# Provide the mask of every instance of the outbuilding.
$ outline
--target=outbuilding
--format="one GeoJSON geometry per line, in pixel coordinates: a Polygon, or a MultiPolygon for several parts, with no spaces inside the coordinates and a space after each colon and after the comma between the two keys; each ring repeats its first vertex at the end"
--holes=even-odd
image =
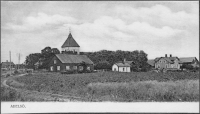
{"type": "Polygon", "coordinates": [[[129,63],[125,62],[121,62],[113,64],[112,69],[112,71],[125,72],[131,72],[130,68],[131,66],[129,63]]]}

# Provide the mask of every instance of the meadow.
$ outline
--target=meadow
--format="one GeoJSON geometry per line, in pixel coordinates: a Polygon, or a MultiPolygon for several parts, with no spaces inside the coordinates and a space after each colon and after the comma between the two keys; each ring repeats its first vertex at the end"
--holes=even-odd
{"type": "MultiPolygon", "coordinates": [[[[125,102],[132,101],[199,101],[199,72],[170,72],[166,73],[144,72],[118,73],[119,72],[99,72],[95,73],[75,74],[65,74],[45,72],[40,72],[34,74],[15,78],[15,80],[24,86],[17,86],[15,87],[21,88],[25,88],[29,90],[35,90],[41,92],[49,92],[59,94],[63,94],[76,96],[83,97],[89,99],[97,99],[100,101],[121,101],[119,102],[127,101],[125,102]]],[[[9,85],[15,86],[13,83],[9,85]]],[[[11,80],[7,82],[12,82],[11,80]]]]}

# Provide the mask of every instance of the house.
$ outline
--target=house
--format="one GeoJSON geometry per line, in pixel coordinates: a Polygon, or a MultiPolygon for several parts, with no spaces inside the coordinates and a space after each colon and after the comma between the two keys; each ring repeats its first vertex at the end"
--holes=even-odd
{"type": "Polygon", "coordinates": [[[128,61],[124,60],[123,62],[118,62],[114,64],[113,63],[112,70],[112,71],[125,72],[131,72],[131,65],[133,61],[128,61]]]}
{"type": "Polygon", "coordinates": [[[78,55],[62,54],[56,54],[52,59],[49,64],[49,71],[56,72],[62,72],[71,70],[78,71],[84,71],[82,70],[86,69],[90,71],[93,71],[94,67],[94,63],[85,55],[78,55]]]}
{"type": "Polygon", "coordinates": [[[71,33],[70,32],[67,39],[61,47],[62,48],[62,52],[68,51],[71,52],[69,51],[74,52],[78,54],[80,53],[80,47],[76,41],[74,39],[71,33]]]}
{"type": "Polygon", "coordinates": [[[180,62],[180,61],[178,57],[172,57],[171,53],[169,58],[168,56],[167,58],[167,54],[166,53],[165,57],[161,57],[156,60],[155,61],[155,68],[160,69],[180,69],[180,65],[181,67],[180,62]]]}
{"type": "Polygon", "coordinates": [[[182,65],[187,64],[188,65],[192,65],[194,67],[199,67],[199,63],[196,57],[181,57],[183,58],[179,58],[181,62],[182,65]]]}
{"type": "Polygon", "coordinates": [[[1,64],[1,68],[7,70],[11,68],[14,69],[15,68],[15,64],[12,62],[8,62],[8,59],[6,62],[2,62],[1,64]]]}
{"type": "Polygon", "coordinates": [[[196,58],[197,57],[185,57],[183,58],[173,57],[171,53],[169,57],[168,58],[166,53],[165,56],[165,57],[160,57],[156,58],[153,60],[148,60],[147,63],[152,66],[155,66],[156,69],[167,69],[176,70],[180,70],[181,66],[184,64],[189,64],[193,66],[193,67],[197,67],[199,66],[198,61],[196,58]]]}
{"type": "Polygon", "coordinates": [[[25,67],[25,65],[23,64],[15,64],[15,68],[18,69],[24,69],[25,67]]]}

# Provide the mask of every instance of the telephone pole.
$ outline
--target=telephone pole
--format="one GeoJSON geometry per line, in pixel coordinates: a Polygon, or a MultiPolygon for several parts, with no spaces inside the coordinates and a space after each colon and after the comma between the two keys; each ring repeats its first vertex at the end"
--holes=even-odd
{"type": "Polygon", "coordinates": [[[11,75],[12,70],[11,67],[11,51],[9,51],[10,59],[10,77],[11,75]]]}
{"type": "Polygon", "coordinates": [[[20,66],[20,54],[19,52],[18,61],[18,70],[20,66]]]}

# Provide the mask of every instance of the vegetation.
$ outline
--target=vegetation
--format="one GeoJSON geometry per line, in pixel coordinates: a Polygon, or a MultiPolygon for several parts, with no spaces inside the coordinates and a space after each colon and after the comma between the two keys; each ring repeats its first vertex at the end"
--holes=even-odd
{"type": "Polygon", "coordinates": [[[21,101],[24,99],[20,96],[22,95],[16,91],[16,90],[4,87],[1,87],[1,101],[21,101]]]}
{"type": "Polygon", "coordinates": [[[27,68],[35,69],[34,68],[36,67],[33,65],[39,61],[41,62],[39,63],[43,63],[39,66],[39,69],[44,69],[48,68],[48,65],[50,61],[55,54],[59,54],[61,52],[56,48],[46,47],[40,51],[42,52],[40,53],[34,53],[27,56],[25,61],[26,67],[27,68]]]}
{"type": "Polygon", "coordinates": [[[24,77],[20,77],[16,78],[16,82],[17,81],[24,84],[23,88],[30,90],[35,90],[41,92],[47,92],[63,94],[72,94],[78,96],[86,97],[91,99],[96,98],[100,99],[105,100],[104,98],[99,98],[98,94],[102,93],[104,97],[110,98],[110,92],[116,97],[113,101],[122,101],[145,100],[152,101],[150,100],[161,101],[171,101],[181,99],[181,101],[194,101],[199,100],[196,92],[200,92],[199,91],[198,81],[193,80],[199,80],[199,72],[173,72],[165,73],[143,72],[120,73],[116,72],[97,72],[99,73],[75,74],[69,74],[71,75],[56,73],[42,73],[34,74],[30,76],[28,75],[24,77]],[[147,95],[152,92],[152,97],[147,95]],[[146,91],[147,87],[150,90],[146,91]],[[133,93],[137,91],[139,93],[133,93]],[[141,93],[145,91],[147,93],[141,93]],[[143,97],[140,95],[144,94],[143,97]],[[191,86],[186,88],[186,86],[191,86]],[[130,88],[130,93],[128,92],[130,88]],[[185,84],[183,88],[182,86],[185,84]],[[170,98],[166,98],[170,96],[170,98]]]}
{"type": "Polygon", "coordinates": [[[103,100],[107,100],[124,101],[135,101],[139,100],[144,101],[199,101],[199,80],[185,80],[177,81],[173,82],[173,81],[164,82],[160,82],[153,80],[155,81],[143,81],[139,82],[117,83],[90,83],[87,87],[86,91],[91,97],[96,98],[103,100]]]}
{"type": "Polygon", "coordinates": [[[133,61],[131,68],[132,71],[144,71],[148,70],[147,58],[147,54],[143,51],[142,50],[140,51],[137,50],[133,51],[125,51],[119,50],[115,51],[101,50],[102,51],[92,52],[83,52],[80,54],[84,54],[86,55],[93,61],[95,65],[94,68],[97,69],[111,69],[113,64],[120,61],[124,61],[125,58],[128,61],[133,61]]]}
{"type": "MultiPolygon", "coordinates": [[[[125,59],[128,61],[133,61],[134,64],[132,64],[131,69],[133,71],[147,71],[149,67],[149,66],[147,63],[147,54],[143,51],[142,50],[140,51],[137,50],[133,51],[123,51],[119,50],[115,51],[101,50],[102,51],[92,52],[81,52],[80,54],[86,55],[93,61],[95,65],[94,68],[97,69],[112,69],[112,65],[117,62],[122,61],[125,59]]],[[[44,69],[48,68],[48,64],[52,58],[55,54],[59,54],[61,52],[56,48],[46,47],[40,51],[42,52],[40,53],[34,53],[27,56],[25,62],[27,68],[31,68],[34,69],[34,64],[39,61],[42,63],[39,67],[39,69],[44,69]]],[[[71,51],[63,51],[62,53],[72,54],[76,54],[76,51],[75,53],[71,51]]]]}

